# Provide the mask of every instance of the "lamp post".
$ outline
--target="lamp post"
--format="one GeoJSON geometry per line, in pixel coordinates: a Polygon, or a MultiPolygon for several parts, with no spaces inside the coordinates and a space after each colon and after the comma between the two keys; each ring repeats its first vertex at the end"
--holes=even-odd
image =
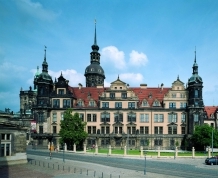
{"type": "Polygon", "coordinates": [[[146,150],[145,152],[145,157],[144,170],[144,175],[146,175],[146,150]]]}
{"type": "Polygon", "coordinates": [[[212,158],[213,156],[213,127],[212,129],[212,158]]]}
{"type": "Polygon", "coordinates": [[[65,144],[63,142],[63,162],[65,162],[65,144]]]}
{"type": "Polygon", "coordinates": [[[50,148],[49,147],[50,153],[49,151],[50,160],[52,156],[51,149],[51,142],[53,138],[53,133],[52,135],[48,135],[48,140],[50,144],[49,146],[50,148]]]}

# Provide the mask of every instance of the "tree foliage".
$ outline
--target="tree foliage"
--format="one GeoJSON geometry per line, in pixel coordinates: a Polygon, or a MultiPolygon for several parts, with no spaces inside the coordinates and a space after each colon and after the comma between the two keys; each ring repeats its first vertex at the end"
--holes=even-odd
{"type": "Polygon", "coordinates": [[[216,130],[207,124],[205,124],[201,126],[196,126],[195,129],[194,133],[192,137],[192,141],[194,145],[196,150],[204,150],[206,146],[210,146],[211,148],[212,144],[212,130],[213,132],[213,147],[218,147],[218,134],[217,130],[216,130]]]}
{"type": "Polygon", "coordinates": [[[62,120],[60,125],[61,127],[59,134],[61,136],[60,143],[67,143],[68,147],[72,148],[73,144],[79,145],[80,144],[85,140],[88,135],[85,131],[84,129],[86,125],[87,124],[80,119],[82,118],[79,118],[79,114],[77,113],[72,114],[73,110],[71,109],[69,109],[65,111],[64,115],[64,119],[62,120]]]}

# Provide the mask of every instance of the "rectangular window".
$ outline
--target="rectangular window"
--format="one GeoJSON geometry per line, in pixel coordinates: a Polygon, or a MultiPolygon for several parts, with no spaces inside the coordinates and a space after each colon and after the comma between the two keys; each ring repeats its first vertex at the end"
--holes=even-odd
{"type": "Polygon", "coordinates": [[[198,98],[198,93],[199,93],[197,89],[195,91],[195,98],[198,98]]]}
{"type": "Polygon", "coordinates": [[[90,101],[89,104],[89,106],[94,107],[95,106],[95,102],[94,101],[90,101]]]}
{"type": "Polygon", "coordinates": [[[169,108],[176,108],[176,103],[174,102],[170,102],[169,104],[169,108]]]}
{"type": "Polygon", "coordinates": [[[105,134],[105,127],[101,127],[101,134],[105,134]]]}
{"type": "Polygon", "coordinates": [[[57,113],[53,113],[52,122],[57,122],[57,113]]]}
{"type": "Polygon", "coordinates": [[[186,122],[186,115],[187,114],[183,113],[181,115],[181,122],[184,123],[186,122]]]}
{"type": "Polygon", "coordinates": [[[64,89],[59,89],[58,92],[59,95],[64,95],[64,89]]]}
{"type": "Polygon", "coordinates": [[[127,121],[130,122],[136,122],[136,114],[134,113],[128,113],[128,116],[127,121]]]}
{"type": "Polygon", "coordinates": [[[155,123],[160,122],[164,122],[164,118],[163,114],[154,114],[154,122],[157,122],[155,123]]]}
{"type": "Polygon", "coordinates": [[[95,114],[93,114],[93,122],[96,122],[97,120],[97,115],[95,114]]]}
{"type": "Polygon", "coordinates": [[[61,113],[61,120],[64,120],[64,113],[61,113]]]}
{"type": "Polygon", "coordinates": [[[168,122],[170,123],[174,122],[175,124],[177,121],[177,114],[175,113],[171,113],[169,114],[168,115],[168,122]]]}
{"type": "Polygon", "coordinates": [[[156,127],[155,125],[154,130],[155,134],[163,134],[163,127],[156,127]]]}
{"type": "Polygon", "coordinates": [[[60,100],[58,99],[53,99],[53,108],[60,108],[60,100]]]}
{"type": "Polygon", "coordinates": [[[147,107],[148,106],[148,102],[147,101],[143,101],[142,103],[142,107],[147,107]]]}
{"type": "Polygon", "coordinates": [[[96,134],[96,126],[93,126],[93,134],[96,134]]]}
{"type": "Polygon", "coordinates": [[[106,128],[106,134],[109,134],[110,132],[110,127],[108,125],[106,128]]]}
{"type": "Polygon", "coordinates": [[[105,112],[101,114],[101,122],[110,122],[110,113],[107,113],[105,112]]]}
{"type": "Polygon", "coordinates": [[[147,124],[149,121],[149,115],[147,114],[140,114],[140,122],[142,123],[146,122],[147,124]]]}
{"type": "Polygon", "coordinates": [[[140,127],[140,134],[144,134],[144,127],[140,127]]]}
{"type": "Polygon", "coordinates": [[[95,114],[87,114],[87,122],[97,122],[97,115],[95,114]]]}
{"type": "Polygon", "coordinates": [[[172,98],[176,98],[176,94],[174,92],[172,95],[172,98]]]}
{"type": "Polygon", "coordinates": [[[121,113],[118,113],[114,114],[114,122],[123,122],[123,114],[121,113]]]}
{"type": "Polygon", "coordinates": [[[57,132],[56,128],[58,127],[54,126],[53,127],[53,133],[56,134],[57,132]]]}
{"type": "Polygon", "coordinates": [[[194,114],[194,122],[198,122],[199,120],[199,115],[198,114],[194,114]]]}
{"type": "Polygon", "coordinates": [[[91,122],[91,114],[87,114],[87,122],[91,122]]]}
{"type": "Polygon", "coordinates": [[[132,134],[136,134],[136,127],[132,127],[132,134]]]}
{"type": "Polygon", "coordinates": [[[147,125],[145,128],[145,134],[149,134],[149,127],[147,125]]]}
{"type": "Polygon", "coordinates": [[[91,126],[88,126],[88,134],[91,134],[91,126]]]}
{"type": "Polygon", "coordinates": [[[131,109],[135,109],[135,102],[128,102],[128,108],[131,109]]]}
{"type": "Polygon", "coordinates": [[[109,102],[102,102],[102,108],[109,108],[109,102]]]}
{"type": "Polygon", "coordinates": [[[185,102],[181,102],[180,104],[180,108],[186,108],[187,104],[185,102]]]}
{"type": "Polygon", "coordinates": [[[39,133],[42,134],[43,134],[43,126],[39,126],[39,133]]]}
{"type": "Polygon", "coordinates": [[[63,102],[63,108],[70,108],[71,104],[70,103],[70,99],[64,99],[63,102]]]}
{"type": "Polygon", "coordinates": [[[168,129],[168,134],[177,134],[177,126],[169,126],[168,129]]]}
{"type": "Polygon", "coordinates": [[[157,138],[155,139],[154,140],[154,145],[157,146],[162,146],[163,144],[163,140],[159,138],[160,139],[157,138]]]}
{"type": "Polygon", "coordinates": [[[122,102],[115,102],[115,108],[122,108],[122,102]]]}
{"type": "Polygon", "coordinates": [[[124,93],[124,91],[121,95],[121,96],[123,99],[127,98],[127,93],[124,93]]]}
{"type": "Polygon", "coordinates": [[[115,98],[115,93],[110,93],[110,98],[115,98]]]}
{"type": "Polygon", "coordinates": [[[182,127],[181,130],[181,134],[186,134],[185,129],[185,127],[182,127]]]}
{"type": "Polygon", "coordinates": [[[79,117],[84,123],[84,114],[82,113],[80,113],[79,116],[79,117]]]}

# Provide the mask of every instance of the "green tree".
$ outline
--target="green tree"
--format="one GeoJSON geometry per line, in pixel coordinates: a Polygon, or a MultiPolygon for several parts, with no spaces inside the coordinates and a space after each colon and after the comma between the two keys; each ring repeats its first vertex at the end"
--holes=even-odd
{"type": "Polygon", "coordinates": [[[77,113],[72,114],[73,110],[71,109],[67,109],[64,113],[64,119],[62,120],[60,125],[61,127],[59,134],[61,137],[60,142],[61,144],[66,143],[68,147],[68,148],[72,149],[73,148],[73,144],[79,145],[81,146],[83,142],[87,137],[88,136],[87,132],[84,131],[84,129],[86,125],[87,124],[80,119],[82,118],[79,118],[79,114],[77,113]]]}
{"type": "Polygon", "coordinates": [[[196,150],[200,150],[203,151],[206,145],[207,146],[212,146],[212,130],[213,132],[213,145],[214,147],[218,147],[218,132],[213,128],[207,124],[203,124],[205,125],[197,126],[196,125],[195,130],[193,135],[191,139],[194,146],[196,150]]]}

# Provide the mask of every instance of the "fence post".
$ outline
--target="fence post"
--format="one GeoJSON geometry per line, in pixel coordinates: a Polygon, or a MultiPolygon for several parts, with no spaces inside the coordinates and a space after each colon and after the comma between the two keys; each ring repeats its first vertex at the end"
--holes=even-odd
{"type": "Polygon", "coordinates": [[[196,148],[192,147],[192,158],[196,157],[195,156],[195,149],[196,148]]]}
{"type": "Polygon", "coordinates": [[[125,157],[127,153],[127,149],[125,144],[124,149],[124,155],[125,157]]]}
{"type": "Polygon", "coordinates": [[[158,147],[158,158],[160,158],[160,147],[158,147]]]}

